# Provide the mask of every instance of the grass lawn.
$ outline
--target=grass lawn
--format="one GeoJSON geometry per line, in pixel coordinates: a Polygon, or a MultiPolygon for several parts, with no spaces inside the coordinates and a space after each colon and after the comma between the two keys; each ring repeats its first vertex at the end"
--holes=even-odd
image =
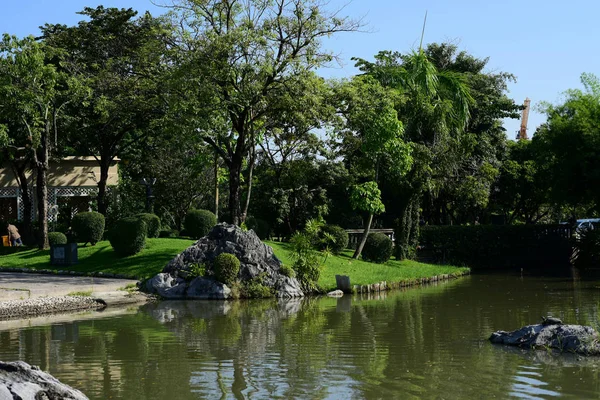
{"type": "MultiPolygon", "coordinates": [[[[352,285],[362,285],[378,283],[384,281],[389,283],[394,282],[412,281],[418,278],[431,277],[443,274],[464,274],[469,268],[426,264],[408,260],[402,261],[391,260],[383,264],[370,263],[365,261],[351,259],[353,252],[345,251],[341,255],[328,257],[319,280],[319,285],[328,291],[336,289],[335,275],[348,275],[352,285]]],[[[290,243],[266,242],[273,248],[276,255],[285,264],[292,265],[293,263],[290,257],[290,243]]]]}
{"type": "MultiPolygon", "coordinates": [[[[163,267],[175,256],[194,243],[194,240],[174,238],[156,238],[146,240],[146,246],[142,252],[132,256],[122,258],[116,255],[108,241],[101,241],[94,246],[78,247],[79,264],[72,266],[53,266],[49,264],[50,256],[48,250],[42,251],[24,248],[12,254],[0,256],[0,268],[21,268],[63,270],[70,270],[82,272],[99,272],[128,275],[144,278],[150,277],[162,271],[163,267]]],[[[419,278],[436,276],[442,274],[461,274],[469,269],[448,266],[424,264],[413,261],[399,261],[391,260],[384,264],[376,264],[350,258],[353,252],[347,251],[341,255],[328,257],[318,284],[326,290],[332,290],[336,288],[335,274],[350,276],[351,283],[363,285],[377,283],[384,281],[391,282],[411,281],[419,278]]],[[[290,244],[270,241],[266,243],[272,247],[275,253],[283,263],[291,266],[293,263],[290,256],[290,244]]]]}
{"type": "Polygon", "coordinates": [[[116,255],[108,241],[102,241],[93,246],[89,245],[85,247],[80,245],[78,249],[78,264],[73,266],[54,266],[49,264],[50,258],[49,250],[25,249],[12,254],[0,256],[0,268],[4,267],[61,270],[70,270],[82,272],[99,272],[128,275],[143,278],[150,277],[162,271],[165,265],[175,256],[195,242],[193,240],[173,238],[154,238],[146,240],[146,247],[138,254],[122,258],[116,255]]]}

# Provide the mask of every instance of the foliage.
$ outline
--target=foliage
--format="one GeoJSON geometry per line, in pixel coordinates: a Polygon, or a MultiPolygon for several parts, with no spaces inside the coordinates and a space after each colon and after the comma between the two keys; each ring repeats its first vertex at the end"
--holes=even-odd
{"type": "Polygon", "coordinates": [[[134,217],[122,218],[117,222],[114,228],[111,232],[110,243],[116,253],[123,257],[133,255],[138,253],[145,247],[147,232],[147,227],[145,223],[142,219],[134,217]]]}
{"type": "Polygon", "coordinates": [[[157,215],[149,213],[143,213],[135,216],[143,221],[146,225],[147,229],[147,238],[154,238],[159,237],[161,223],[160,219],[157,215]]]}
{"type": "Polygon", "coordinates": [[[235,255],[226,253],[221,253],[215,258],[212,269],[215,277],[218,281],[228,285],[232,284],[238,280],[238,276],[240,269],[240,261],[235,255]]]}
{"type": "Polygon", "coordinates": [[[252,229],[257,235],[261,240],[266,240],[270,238],[270,228],[268,222],[259,218],[251,216],[246,219],[245,223],[248,229],[252,229]]]}
{"type": "Polygon", "coordinates": [[[391,239],[383,233],[370,233],[365,244],[362,256],[364,260],[377,263],[385,263],[390,259],[393,249],[393,244],[391,239]]]}
{"type": "Polygon", "coordinates": [[[206,267],[204,264],[194,263],[196,264],[191,264],[188,269],[188,274],[185,278],[190,281],[194,279],[194,278],[201,277],[205,276],[206,272],[206,267]]]}
{"type": "Polygon", "coordinates": [[[211,211],[205,210],[190,210],[185,218],[184,225],[186,231],[189,236],[198,239],[207,235],[210,231],[217,223],[216,216],[211,211]]]}
{"type": "Polygon", "coordinates": [[[574,244],[574,250],[572,258],[572,262],[574,266],[582,270],[588,268],[598,267],[600,264],[600,229],[597,228],[593,229],[588,229],[581,232],[578,240],[574,244]]]}
{"type": "Polygon", "coordinates": [[[286,264],[281,264],[280,271],[280,273],[287,277],[294,278],[295,276],[295,272],[293,268],[286,264]]]}
{"type": "Polygon", "coordinates": [[[538,267],[549,268],[553,266],[562,268],[568,265],[571,252],[568,227],[561,225],[480,225],[476,226],[426,226],[421,229],[420,245],[427,254],[443,262],[458,265],[464,265],[473,268],[533,268],[538,267]]]}
{"type": "Polygon", "coordinates": [[[305,290],[309,292],[315,290],[322,268],[322,263],[319,252],[315,251],[315,245],[319,243],[319,234],[322,223],[318,220],[309,220],[306,225],[305,229],[301,232],[296,232],[291,240],[293,250],[292,254],[293,266],[296,276],[305,290]]]}
{"type": "Polygon", "coordinates": [[[336,225],[323,225],[320,231],[321,247],[321,251],[328,247],[333,254],[338,254],[347,248],[349,240],[348,233],[342,228],[336,225]]]}
{"type": "MultiPolygon", "coordinates": [[[[342,31],[356,30],[359,24],[337,15],[328,15],[319,0],[306,0],[294,2],[251,1],[242,3],[232,0],[210,0],[199,2],[192,0],[179,0],[174,2],[173,26],[178,28],[177,38],[182,44],[178,48],[196,50],[181,54],[181,86],[187,95],[182,102],[190,115],[187,119],[196,130],[201,125],[200,134],[222,160],[228,170],[229,180],[229,215],[234,224],[240,224],[241,184],[240,175],[245,162],[253,162],[254,148],[265,136],[263,131],[283,129],[282,118],[287,124],[291,118],[278,107],[281,103],[294,104],[295,98],[302,98],[307,89],[306,81],[318,81],[313,71],[332,60],[332,54],[321,49],[321,39],[342,31]],[[268,126],[272,120],[275,126],[268,126]]],[[[312,107],[294,107],[299,112],[312,112],[312,107]]]]}
{"type": "Polygon", "coordinates": [[[371,181],[358,185],[354,185],[351,190],[350,199],[353,208],[373,214],[378,214],[385,211],[385,207],[381,200],[381,192],[378,187],[376,182],[371,181]]]}
{"type": "Polygon", "coordinates": [[[68,242],[66,235],[60,232],[49,232],[48,235],[48,239],[50,246],[57,245],[67,244],[68,242]]]}
{"type": "Polygon", "coordinates": [[[558,105],[544,104],[543,109],[549,119],[537,130],[532,142],[539,147],[540,156],[542,160],[541,164],[547,168],[546,174],[551,178],[551,197],[554,202],[575,207],[595,207],[595,211],[600,211],[600,207],[594,199],[600,198],[600,162],[597,154],[600,148],[600,126],[597,122],[600,115],[600,80],[592,74],[582,74],[581,81],[584,89],[572,89],[565,92],[565,101],[558,105]]]}
{"type": "Polygon", "coordinates": [[[265,273],[263,273],[250,280],[242,282],[239,286],[239,297],[244,298],[253,299],[266,298],[270,298],[275,296],[275,292],[274,288],[267,287],[264,283],[265,273]]]}
{"type": "Polygon", "coordinates": [[[85,212],[79,213],[73,217],[72,224],[72,229],[78,242],[89,243],[93,245],[100,241],[103,237],[105,225],[105,218],[101,213],[93,212],[85,212]]]}

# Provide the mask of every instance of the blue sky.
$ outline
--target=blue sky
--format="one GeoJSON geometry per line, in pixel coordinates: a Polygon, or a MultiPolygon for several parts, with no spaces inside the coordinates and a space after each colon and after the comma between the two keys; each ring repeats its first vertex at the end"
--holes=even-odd
{"type": "MultiPolygon", "coordinates": [[[[424,42],[437,42],[450,41],[477,57],[489,57],[488,70],[514,73],[518,80],[510,86],[510,96],[520,103],[528,96],[534,106],[541,101],[559,102],[561,93],[568,88],[580,87],[579,76],[583,71],[600,75],[600,52],[598,52],[600,1],[594,0],[424,0],[418,1],[384,0],[330,0],[328,8],[335,9],[345,6],[341,14],[364,19],[368,33],[343,34],[327,40],[325,46],[345,59],[344,66],[320,71],[325,77],[345,77],[356,73],[350,58],[355,56],[370,59],[380,50],[406,51],[418,47],[425,10],[429,12],[424,42]]],[[[75,13],[85,6],[131,7],[139,11],[150,10],[154,15],[163,12],[148,0],[2,0],[0,19],[0,31],[22,36],[39,32],[38,27],[46,22],[74,24],[81,18],[75,13]]],[[[544,116],[534,111],[530,117],[529,126],[530,136],[544,120],[544,116]]],[[[519,127],[519,121],[505,121],[507,135],[513,140],[519,127]]],[[[156,0],[159,4],[165,0],[156,0]]]]}

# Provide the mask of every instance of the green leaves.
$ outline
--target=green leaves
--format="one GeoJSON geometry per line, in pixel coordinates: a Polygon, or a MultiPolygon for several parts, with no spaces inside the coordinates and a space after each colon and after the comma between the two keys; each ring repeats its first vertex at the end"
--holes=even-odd
{"type": "Polygon", "coordinates": [[[381,192],[377,185],[373,180],[365,183],[353,186],[350,195],[350,201],[353,208],[357,210],[367,212],[370,214],[379,214],[385,211],[385,207],[381,200],[381,192]]]}

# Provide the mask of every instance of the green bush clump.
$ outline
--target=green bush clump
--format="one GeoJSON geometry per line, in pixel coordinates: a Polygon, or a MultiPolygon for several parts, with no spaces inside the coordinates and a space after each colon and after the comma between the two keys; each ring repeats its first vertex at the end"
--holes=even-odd
{"type": "Polygon", "coordinates": [[[235,255],[227,253],[222,253],[217,256],[214,261],[213,268],[213,272],[215,277],[218,281],[228,285],[230,285],[236,282],[240,269],[240,261],[235,255]]]}
{"type": "Polygon", "coordinates": [[[328,248],[332,253],[336,254],[340,253],[347,248],[349,240],[348,233],[344,229],[339,226],[335,225],[325,225],[321,227],[320,238],[321,236],[321,250],[328,248]]]}
{"type": "Polygon", "coordinates": [[[385,263],[390,259],[393,249],[393,242],[389,237],[382,233],[370,233],[368,236],[362,252],[362,258],[367,261],[378,263],[385,263]]]}
{"type": "Polygon", "coordinates": [[[50,245],[58,245],[67,244],[68,242],[66,235],[60,232],[51,232],[49,233],[48,234],[48,240],[50,245]]]}
{"type": "Polygon", "coordinates": [[[147,233],[147,228],[145,222],[139,218],[135,217],[131,217],[118,220],[110,236],[110,242],[115,252],[121,256],[127,256],[136,254],[144,248],[147,233]]]}
{"type": "Polygon", "coordinates": [[[147,238],[155,238],[159,237],[160,228],[161,224],[160,218],[156,215],[151,213],[142,213],[135,216],[140,219],[141,219],[145,222],[147,230],[147,238]]]}
{"type": "Polygon", "coordinates": [[[270,227],[268,223],[264,220],[250,216],[246,219],[245,223],[248,229],[252,229],[261,240],[268,240],[270,237],[270,227]]]}
{"type": "Polygon", "coordinates": [[[562,225],[477,225],[475,226],[425,226],[421,228],[419,244],[421,248],[419,254],[443,263],[474,268],[543,268],[558,267],[562,268],[569,265],[571,254],[571,244],[569,240],[569,227],[562,225]]]}
{"type": "Polygon", "coordinates": [[[179,237],[179,231],[175,229],[164,229],[159,231],[159,238],[172,238],[179,237]]]}
{"type": "Polygon", "coordinates": [[[72,230],[74,233],[78,242],[95,244],[102,239],[104,233],[105,223],[105,219],[102,214],[95,212],[84,212],[76,214],[72,221],[72,230]]]}
{"type": "Polygon", "coordinates": [[[207,235],[211,229],[215,226],[217,222],[215,214],[207,210],[190,210],[186,216],[184,222],[184,227],[187,234],[188,235],[193,238],[198,239],[207,235]]]}
{"type": "Polygon", "coordinates": [[[280,267],[280,273],[287,277],[294,278],[295,276],[295,272],[293,268],[287,265],[283,264],[280,267]]]}

